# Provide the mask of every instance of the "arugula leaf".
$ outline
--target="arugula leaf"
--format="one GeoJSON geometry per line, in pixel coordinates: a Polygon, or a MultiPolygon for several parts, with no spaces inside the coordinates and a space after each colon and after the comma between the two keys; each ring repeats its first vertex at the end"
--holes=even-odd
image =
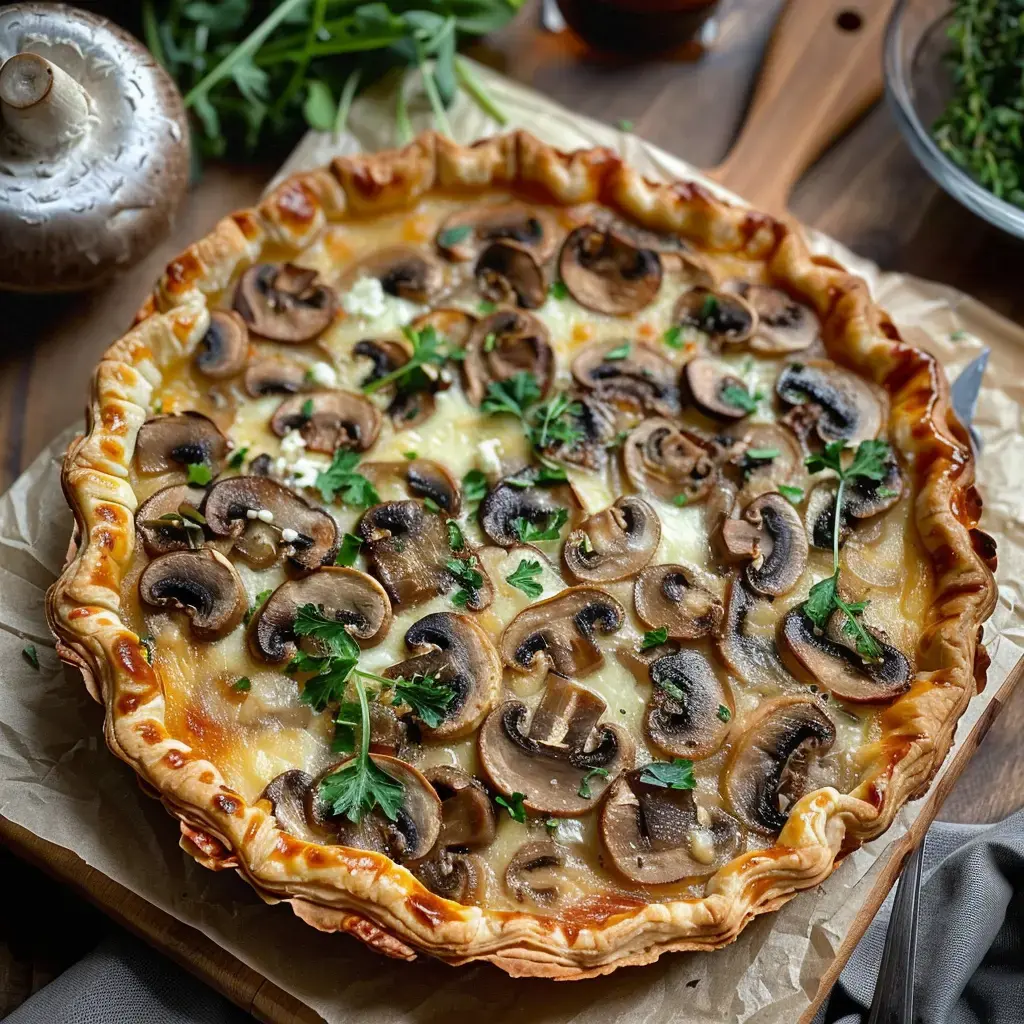
{"type": "Polygon", "coordinates": [[[478,469],[472,469],[467,472],[462,480],[463,496],[467,502],[478,502],[483,500],[488,491],[488,481],[484,473],[478,469]]]}
{"type": "Polygon", "coordinates": [[[641,650],[646,650],[658,646],[667,642],[668,636],[668,629],[664,625],[653,630],[648,631],[644,634],[641,645],[641,650]]]}
{"type": "Polygon", "coordinates": [[[542,574],[542,567],[538,561],[522,559],[516,569],[505,579],[509,584],[520,590],[532,599],[539,597],[543,592],[543,586],[533,578],[542,574]]]}
{"type": "Polygon", "coordinates": [[[759,402],[763,397],[763,392],[757,391],[752,394],[742,387],[735,385],[728,385],[721,391],[721,398],[727,404],[744,411],[749,414],[757,411],[759,402]]]}
{"type": "Polygon", "coordinates": [[[591,779],[596,777],[607,778],[609,774],[608,770],[601,768],[595,768],[588,771],[584,776],[581,781],[576,794],[583,799],[592,799],[592,790],[590,784],[591,779]]]}
{"type": "Polygon", "coordinates": [[[204,486],[210,483],[213,477],[210,467],[204,463],[188,463],[186,467],[188,483],[200,486],[204,486]]]}
{"type": "Polygon", "coordinates": [[[671,763],[661,762],[653,762],[645,765],[639,780],[650,785],[681,790],[694,789],[696,785],[692,761],[676,757],[671,763]]]}
{"type": "Polygon", "coordinates": [[[543,523],[534,523],[524,517],[516,517],[513,521],[513,529],[523,543],[542,541],[558,540],[562,528],[568,520],[568,511],[563,508],[558,508],[546,513],[543,523]]]}
{"type": "Polygon", "coordinates": [[[355,563],[362,545],[362,539],[350,533],[346,532],[343,536],[342,542],[335,560],[335,565],[350,567],[355,563]]]}
{"type": "Polygon", "coordinates": [[[325,502],[332,502],[338,497],[342,503],[356,507],[367,507],[381,502],[379,495],[371,482],[364,476],[354,471],[360,460],[359,453],[338,448],[333,454],[331,466],[317,473],[315,484],[325,502]]]}
{"type": "Polygon", "coordinates": [[[495,801],[498,805],[505,808],[512,819],[520,823],[525,823],[526,819],[526,813],[524,805],[525,794],[518,792],[513,792],[507,800],[503,795],[496,796],[495,801]]]}

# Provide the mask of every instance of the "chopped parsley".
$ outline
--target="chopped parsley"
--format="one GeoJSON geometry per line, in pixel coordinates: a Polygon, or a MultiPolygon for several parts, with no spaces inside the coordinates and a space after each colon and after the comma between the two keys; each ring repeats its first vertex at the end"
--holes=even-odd
{"type": "Polygon", "coordinates": [[[331,465],[325,470],[318,472],[315,484],[325,502],[333,502],[336,498],[345,504],[357,507],[366,507],[379,503],[380,498],[372,483],[364,475],[354,472],[360,457],[358,453],[338,448],[333,455],[331,465]]]}
{"type": "Polygon", "coordinates": [[[689,500],[687,495],[683,493],[679,493],[673,499],[673,504],[678,507],[683,507],[687,505],[689,500]]]}
{"type": "Polygon", "coordinates": [[[431,324],[418,331],[410,327],[403,327],[402,331],[412,348],[412,353],[407,361],[389,373],[362,385],[363,393],[373,393],[393,383],[404,393],[425,390],[433,382],[423,367],[442,367],[449,359],[459,359],[463,354],[460,350],[450,348],[431,324]]]}
{"type": "Polygon", "coordinates": [[[780,456],[781,452],[779,448],[748,448],[744,454],[748,459],[758,462],[766,462],[771,461],[780,456]]]}
{"type": "Polygon", "coordinates": [[[156,643],[155,640],[151,634],[145,634],[139,638],[139,643],[143,650],[145,659],[148,664],[152,665],[154,660],[156,643]]]}
{"type": "Polygon", "coordinates": [[[362,539],[350,533],[346,532],[343,537],[342,542],[335,560],[335,564],[341,566],[351,567],[355,562],[362,546],[362,539]]]}
{"type": "Polygon", "coordinates": [[[249,451],[249,446],[243,446],[232,454],[228,463],[229,468],[237,470],[241,468],[249,451]]]}
{"type": "Polygon", "coordinates": [[[440,247],[447,248],[458,244],[468,238],[472,231],[472,226],[467,224],[455,226],[442,230],[437,237],[437,242],[440,247]]]}
{"type": "Polygon", "coordinates": [[[796,504],[802,501],[804,497],[804,491],[802,488],[785,484],[779,484],[778,489],[779,493],[793,504],[796,504]]]}
{"type": "Polygon", "coordinates": [[[452,595],[452,602],[459,607],[463,607],[476,596],[484,581],[482,574],[475,568],[476,560],[474,555],[466,558],[451,558],[444,564],[462,587],[452,595]]]}
{"type": "Polygon", "coordinates": [[[604,356],[604,361],[621,361],[628,358],[631,350],[631,343],[627,341],[616,347],[608,351],[604,356]]]}
{"type": "Polygon", "coordinates": [[[488,315],[495,312],[497,305],[493,301],[487,300],[482,300],[478,305],[478,312],[483,315],[488,315]]]}
{"type": "Polygon", "coordinates": [[[462,480],[463,496],[467,502],[480,502],[486,496],[488,489],[488,482],[484,473],[478,469],[472,469],[467,472],[462,480]]]}
{"type": "Polygon", "coordinates": [[[310,420],[314,414],[314,403],[312,398],[306,398],[302,404],[300,410],[300,414],[303,420],[310,420]]]}
{"type": "Polygon", "coordinates": [[[23,646],[22,654],[25,659],[34,669],[39,670],[40,664],[36,647],[31,644],[23,646]]]}
{"type": "Polygon", "coordinates": [[[562,528],[568,520],[568,511],[564,508],[556,508],[545,514],[545,520],[540,523],[535,523],[524,517],[516,517],[513,522],[513,529],[523,543],[558,540],[562,528]]]}
{"type": "Polygon", "coordinates": [[[563,444],[570,447],[582,440],[584,433],[573,420],[582,412],[582,406],[562,391],[540,405],[541,392],[534,377],[523,370],[507,380],[491,382],[481,406],[482,411],[493,414],[508,414],[520,419],[527,438],[535,449],[542,450],[552,444],[563,444]]]}
{"type": "Polygon", "coordinates": [[[404,458],[411,461],[415,460],[419,457],[418,452],[414,451],[407,451],[402,454],[404,458]]]}
{"type": "Polygon", "coordinates": [[[641,650],[646,650],[658,646],[667,642],[668,638],[668,629],[664,625],[656,629],[645,632],[641,645],[641,650]]]}
{"type": "Polygon", "coordinates": [[[459,524],[452,520],[447,521],[448,540],[450,549],[454,551],[461,551],[465,546],[465,539],[459,524]]]}
{"type": "Polygon", "coordinates": [[[581,781],[576,794],[583,799],[592,799],[593,794],[590,783],[593,778],[607,778],[609,774],[608,770],[601,768],[592,768],[584,776],[581,781]]]}
{"type": "Polygon", "coordinates": [[[631,133],[634,129],[634,121],[627,119],[621,119],[616,123],[619,130],[625,133],[631,133]]]}
{"type": "Polygon", "coordinates": [[[520,823],[525,823],[526,819],[526,811],[524,806],[525,794],[518,792],[513,792],[507,800],[503,795],[499,795],[495,798],[495,802],[500,806],[505,808],[511,818],[520,823]]]}
{"type": "Polygon", "coordinates": [[[683,329],[680,325],[673,325],[666,330],[662,336],[662,340],[665,345],[673,349],[679,350],[684,346],[683,329]]]}
{"type": "Polygon", "coordinates": [[[722,723],[727,723],[731,720],[732,714],[729,708],[725,705],[720,704],[717,711],[717,716],[722,723]]]}
{"type": "Polygon", "coordinates": [[[423,498],[423,503],[427,510],[434,513],[439,513],[441,509],[438,503],[432,498],[428,496],[423,498]]]}
{"type": "Polygon", "coordinates": [[[484,353],[489,353],[493,351],[495,347],[497,338],[496,334],[494,332],[490,332],[484,338],[483,347],[484,353]]]}
{"type": "Polygon", "coordinates": [[[231,689],[237,693],[243,693],[251,691],[251,682],[249,678],[243,676],[238,679],[232,684],[231,689]]]}
{"type": "Polygon", "coordinates": [[[273,593],[273,589],[266,589],[258,593],[252,606],[249,607],[244,616],[244,623],[247,627],[252,620],[273,593]]]}
{"type": "Polygon", "coordinates": [[[506,577],[507,582],[524,593],[533,600],[543,593],[543,586],[534,578],[541,575],[543,570],[539,561],[534,560],[522,559],[513,573],[506,577]]]}
{"type": "Polygon", "coordinates": [[[558,300],[562,300],[568,297],[568,289],[564,282],[560,280],[555,280],[551,285],[549,289],[549,296],[554,299],[558,300]]]}
{"type": "Polygon", "coordinates": [[[640,777],[640,781],[650,785],[680,790],[694,789],[696,784],[692,761],[676,757],[671,763],[665,762],[652,762],[645,766],[640,777]]]}
{"type": "Polygon", "coordinates": [[[210,483],[213,477],[210,467],[204,463],[189,463],[186,465],[187,479],[188,483],[200,486],[204,486],[210,483]]]}
{"type": "Polygon", "coordinates": [[[764,397],[762,391],[756,391],[752,394],[744,388],[736,385],[728,385],[722,389],[721,398],[725,403],[749,414],[757,411],[758,404],[764,397]]]}

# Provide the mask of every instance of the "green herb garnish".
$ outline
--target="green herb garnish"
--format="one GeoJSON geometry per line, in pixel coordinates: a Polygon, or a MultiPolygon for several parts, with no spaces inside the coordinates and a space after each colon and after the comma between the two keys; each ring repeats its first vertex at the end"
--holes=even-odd
{"type": "Polygon", "coordinates": [[[569,293],[567,287],[562,280],[556,280],[550,285],[549,292],[549,296],[556,300],[562,300],[568,297],[569,293]]]}
{"type": "Polygon", "coordinates": [[[346,532],[343,537],[342,542],[335,560],[335,565],[350,567],[355,563],[363,542],[360,538],[350,533],[346,532]]]}
{"type": "Polygon", "coordinates": [[[189,463],[186,465],[187,477],[187,483],[202,486],[209,484],[213,477],[210,467],[204,463],[189,463]]]}
{"type": "Polygon", "coordinates": [[[607,778],[609,774],[608,770],[601,768],[592,768],[584,776],[581,781],[576,794],[583,799],[592,799],[592,790],[590,784],[591,779],[595,778],[607,778]]]}
{"type": "Polygon", "coordinates": [[[523,543],[558,540],[562,528],[568,520],[568,511],[563,508],[557,508],[546,513],[543,522],[535,523],[523,517],[516,517],[513,522],[513,529],[523,543]]]}
{"type": "Polygon", "coordinates": [[[542,567],[538,561],[522,559],[516,569],[505,579],[509,584],[523,592],[532,599],[539,597],[543,591],[543,586],[534,578],[542,574],[542,567]]]}
{"type": "Polygon", "coordinates": [[[669,347],[677,350],[682,349],[684,343],[683,336],[683,328],[679,325],[673,325],[666,330],[662,337],[663,343],[669,347]]]}
{"type": "Polygon", "coordinates": [[[488,481],[484,473],[478,469],[472,469],[467,472],[462,480],[463,496],[467,502],[481,502],[486,495],[488,490],[488,481]]]}
{"type": "Polygon", "coordinates": [[[461,551],[465,546],[465,539],[459,524],[452,520],[447,521],[448,540],[450,549],[454,551],[461,551]]]}
{"type": "Polygon", "coordinates": [[[641,645],[641,650],[646,650],[658,646],[667,642],[668,638],[668,628],[663,626],[649,631],[645,632],[641,645]]]}
{"type": "Polygon", "coordinates": [[[518,792],[513,792],[507,800],[503,795],[499,795],[495,798],[495,802],[500,806],[505,808],[512,819],[520,823],[525,823],[526,819],[526,811],[524,806],[525,794],[518,792]]]}
{"type": "Polygon", "coordinates": [[[237,470],[241,468],[249,451],[249,446],[243,446],[232,454],[228,462],[229,468],[237,470]]]}
{"type": "Polygon", "coordinates": [[[331,465],[325,470],[318,472],[315,484],[325,502],[333,502],[337,497],[342,503],[356,507],[366,507],[379,503],[380,498],[372,483],[364,476],[354,471],[360,460],[359,453],[339,448],[334,452],[331,465]]]}
{"type": "Polygon", "coordinates": [[[251,682],[249,678],[243,676],[238,679],[232,684],[231,689],[235,692],[240,693],[249,692],[251,689],[251,682]]]}
{"type": "Polygon", "coordinates": [[[796,504],[803,500],[804,492],[802,488],[785,484],[779,484],[778,489],[779,493],[793,504],[796,504]]]}
{"type": "Polygon", "coordinates": [[[34,669],[39,670],[40,664],[36,647],[31,644],[23,646],[22,654],[25,659],[34,669]]]}
{"type": "Polygon", "coordinates": [[[467,224],[453,227],[442,230],[437,237],[437,244],[443,248],[449,248],[467,239],[473,231],[472,226],[467,224]]]}
{"type": "Polygon", "coordinates": [[[247,626],[273,593],[273,589],[265,589],[257,594],[253,605],[249,607],[244,616],[243,623],[247,626]]]}
{"type": "Polygon", "coordinates": [[[719,705],[717,712],[717,718],[724,723],[728,723],[731,719],[732,713],[726,705],[719,705]]]}
{"type": "Polygon", "coordinates": [[[403,393],[426,390],[433,382],[424,367],[440,368],[450,359],[461,356],[461,350],[451,348],[430,324],[419,330],[403,326],[402,332],[411,345],[412,353],[407,361],[392,371],[363,385],[363,393],[371,394],[393,383],[403,393]]]}
{"type": "Polygon", "coordinates": [[[604,361],[621,361],[627,359],[631,350],[631,343],[627,341],[608,351],[604,356],[604,361]]]}
{"type": "Polygon", "coordinates": [[[677,758],[670,763],[664,762],[652,762],[645,766],[640,777],[640,781],[652,785],[680,790],[686,790],[695,788],[696,783],[693,771],[693,763],[689,760],[677,758]]]}
{"type": "Polygon", "coordinates": [[[423,499],[423,504],[427,510],[433,513],[439,513],[441,510],[440,505],[432,498],[426,495],[423,499]]]}
{"type": "Polygon", "coordinates": [[[728,385],[721,391],[721,397],[724,402],[749,414],[757,411],[758,404],[764,397],[762,392],[756,391],[752,394],[742,387],[735,385],[728,385]]]}

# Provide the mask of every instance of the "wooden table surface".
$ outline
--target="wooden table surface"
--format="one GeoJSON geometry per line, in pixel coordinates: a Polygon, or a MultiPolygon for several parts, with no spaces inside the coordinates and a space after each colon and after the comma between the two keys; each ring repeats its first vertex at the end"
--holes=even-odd
{"type": "MultiPolygon", "coordinates": [[[[574,109],[609,122],[632,121],[636,133],[698,165],[709,167],[721,162],[737,132],[781,0],[731,0],[716,46],[700,60],[662,59],[637,65],[593,56],[567,34],[553,36],[538,29],[537,0],[532,0],[515,23],[477,48],[473,55],[574,109]]],[[[836,143],[799,182],[790,201],[794,215],[882,265],[948,283],[968,292],[1010,318],[1024,324],[1024,290],[1019,287],[1024,248],[962,209],[931,183],[901,139],[889,111],[881,104],[836,143]]],[[[270,165],[229,166],[211,165],[181,208],[173,233],[150,255],[100,291],[84,296],[46,297],[0,296],[0,490],[5,489],[57,432],[81,418],[90,373],[106,346],[123,332],[166,261],[208,230],[223,213],[251,204],[274,168],[270,165]]],[[[69,898],[47,892],[33,869],[16,865],[0,850],[0,870],[10,882],[7,893],[30,892],[0,913],[0,1017],[59,968],[80,955],[83,939],[107,927],[95,914],[81,910],[84,929],[61,928],[62,940],[38,931],[40,897],[60,906],[63,917],[69,898]]],[[[962,822],[996,821],[1024,803],[1024,687],[1019,687],[946,802],[939,817],[962,822]]]]}

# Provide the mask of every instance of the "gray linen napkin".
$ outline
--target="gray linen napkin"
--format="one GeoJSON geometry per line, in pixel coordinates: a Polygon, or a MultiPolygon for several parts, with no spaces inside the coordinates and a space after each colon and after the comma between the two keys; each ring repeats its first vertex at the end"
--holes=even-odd
{"type": "MultiPolygon", "coordinates": [[[[1024,809],[997,825],[980,827],[937,823],[930,829],[926,852],[919,939],[915,1024],[1020,1024],[1024,1019],[1024,809]]],[[[142,943],[123,934],[106,941],[6,1018],[7,1024],[242,1024],[253,1019],[142,943]]],[[[864,1024],[877,975],[891,906],[890,896],[863,938],[815,1024],[864,1024]]]]}

